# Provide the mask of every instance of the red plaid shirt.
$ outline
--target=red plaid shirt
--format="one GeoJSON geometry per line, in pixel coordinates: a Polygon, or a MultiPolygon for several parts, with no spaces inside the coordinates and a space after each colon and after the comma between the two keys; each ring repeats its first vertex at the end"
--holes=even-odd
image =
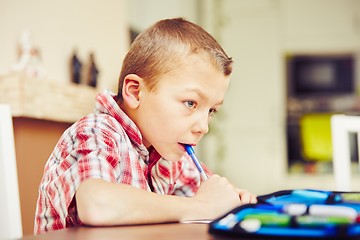
{"type": "Polygon", "coordinates": [[[184,157],[177,162],[171,162],[164,159],[155,151],[149,152],[142,143],[142,137],[140,131],[125,113],[118,107],[113,95],[106,91],[97,95],[95,111],[76,122],[68,129],[64,133],[58,142],[53,152],[46,163],[42,180],[39,187],[39,196],[36,210],[34,231],[36,234],[82,224],[78,217],[75,200],[75,193],[80,184],[88,179],[99,178],[109,182],[128,184],[140,189],[151,191],[164,195],[193,196],[199,187],[200,181],[199,173],[189,157],[184,157]]]}

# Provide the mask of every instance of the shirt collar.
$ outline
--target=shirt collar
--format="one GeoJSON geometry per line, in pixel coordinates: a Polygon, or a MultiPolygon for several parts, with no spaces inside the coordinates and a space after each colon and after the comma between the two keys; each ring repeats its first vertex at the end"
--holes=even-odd
{"type": "Polygon", "coordinates": [[[116,95],[107,90],[97,95],[96,100],[95,113],[101,114],[105,114],[109,115],[117,120],[120,124],[129,138],[140,157],[148,166],[146,169],[146,175],[148,179],[149,186],[152,191],[167,193],[172,193],[175,183],[172,181],[175,179],[174,174],[177,175],[178,164],[181,164],[181,162],[175,164],[168,161],[165,168],[163,163],[163,165],[158,165],[158,170],[152,171],[152,170],[162,158],[160,154],[151,146],[148,150],[145,146],[142,141],[142,137],[141,133],[139,129],[136,125],[128,116],[118,105],[115,99],[116,95]],[[157,183],[153,187],[153,179],[157,183]],[[156,176],[160,173],[159,177],[154,177],[153,174],[156,176]],[[158,187],[161,185],[163,187],[158,187]]]}
{"type": "Polygon", "coordinates": [[[116,95],[112,93],[108,90],[104,90],[104,91],[96,96],[96,100],[95,113],[102,113],[107,114],[115,118],[119,122],[130,139],[138,150],[141,156],[147,160],[149,153],[145,146],[143,145],[141,132],[134,122],[122,111],[115,100],[116,95]]]}

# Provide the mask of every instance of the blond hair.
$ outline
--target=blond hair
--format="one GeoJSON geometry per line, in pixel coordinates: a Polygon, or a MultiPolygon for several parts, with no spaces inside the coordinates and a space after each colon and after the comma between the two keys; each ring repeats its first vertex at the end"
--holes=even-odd
{"type": "Polygon", "coordinates": [[[154,90],[156,86],[158,77],[177,68],[180,62],[185,57],[191,54],[207,54],[212,64],[224,73],[225,77],[232,73],[232,58],[228,56],[218,42],[207,32],[201,27],[182,18],[174,18],[159,21],[138,35],[132,44],[130,49],[124,59],[119,79],[118,92],[118,100],[122,101],[122,88],[124,78],[129,74],[135,74],[144,79],[147,86],[150,90],[154,90]]]}

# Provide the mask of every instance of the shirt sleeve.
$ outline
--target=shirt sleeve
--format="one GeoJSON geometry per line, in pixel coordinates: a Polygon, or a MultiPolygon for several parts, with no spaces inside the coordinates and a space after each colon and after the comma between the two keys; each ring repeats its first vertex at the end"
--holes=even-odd
{"type": "Polygon", "coordinates": [[[74,196],[77,189],[81,183],[88,179],[95,178],[102,179],[109,182],[115,182],[114,168],[118,163],[118,154],[115,136],[109,128],[112,126],[102,119],[95,117],[85,119],[69,129],[65,136],[61,139],[53,153],[49,162],[52,163],[47,171],[51,173],[45,192],[49,195],[49,198],[53,207],[60,216],[61,219],[65,219],[68,213],[68,208],[74,196]]]}

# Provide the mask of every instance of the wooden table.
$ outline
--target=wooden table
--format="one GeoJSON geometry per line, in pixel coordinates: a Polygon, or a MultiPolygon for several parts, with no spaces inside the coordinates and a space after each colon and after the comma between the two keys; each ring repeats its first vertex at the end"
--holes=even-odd
{"type": "Polygon", "coordinates": [[[78,227],[59,230],[33,236],[25,236],[21,239],[27,240],[36,239],[45,239],[49,240],[56,239],[89,240],[96,240],[100,239],[105,240],[119,239],[132,240],[142,240],[149,239],[160,240],[158,239],[176,240],[180,239],[184,240],[209,240],[214,239],[213,236],[208,233],[208,224],[190,224],[171,223],[167,224],[156,224],[152,225],[130,226],[104,227],[78,227]]]}

